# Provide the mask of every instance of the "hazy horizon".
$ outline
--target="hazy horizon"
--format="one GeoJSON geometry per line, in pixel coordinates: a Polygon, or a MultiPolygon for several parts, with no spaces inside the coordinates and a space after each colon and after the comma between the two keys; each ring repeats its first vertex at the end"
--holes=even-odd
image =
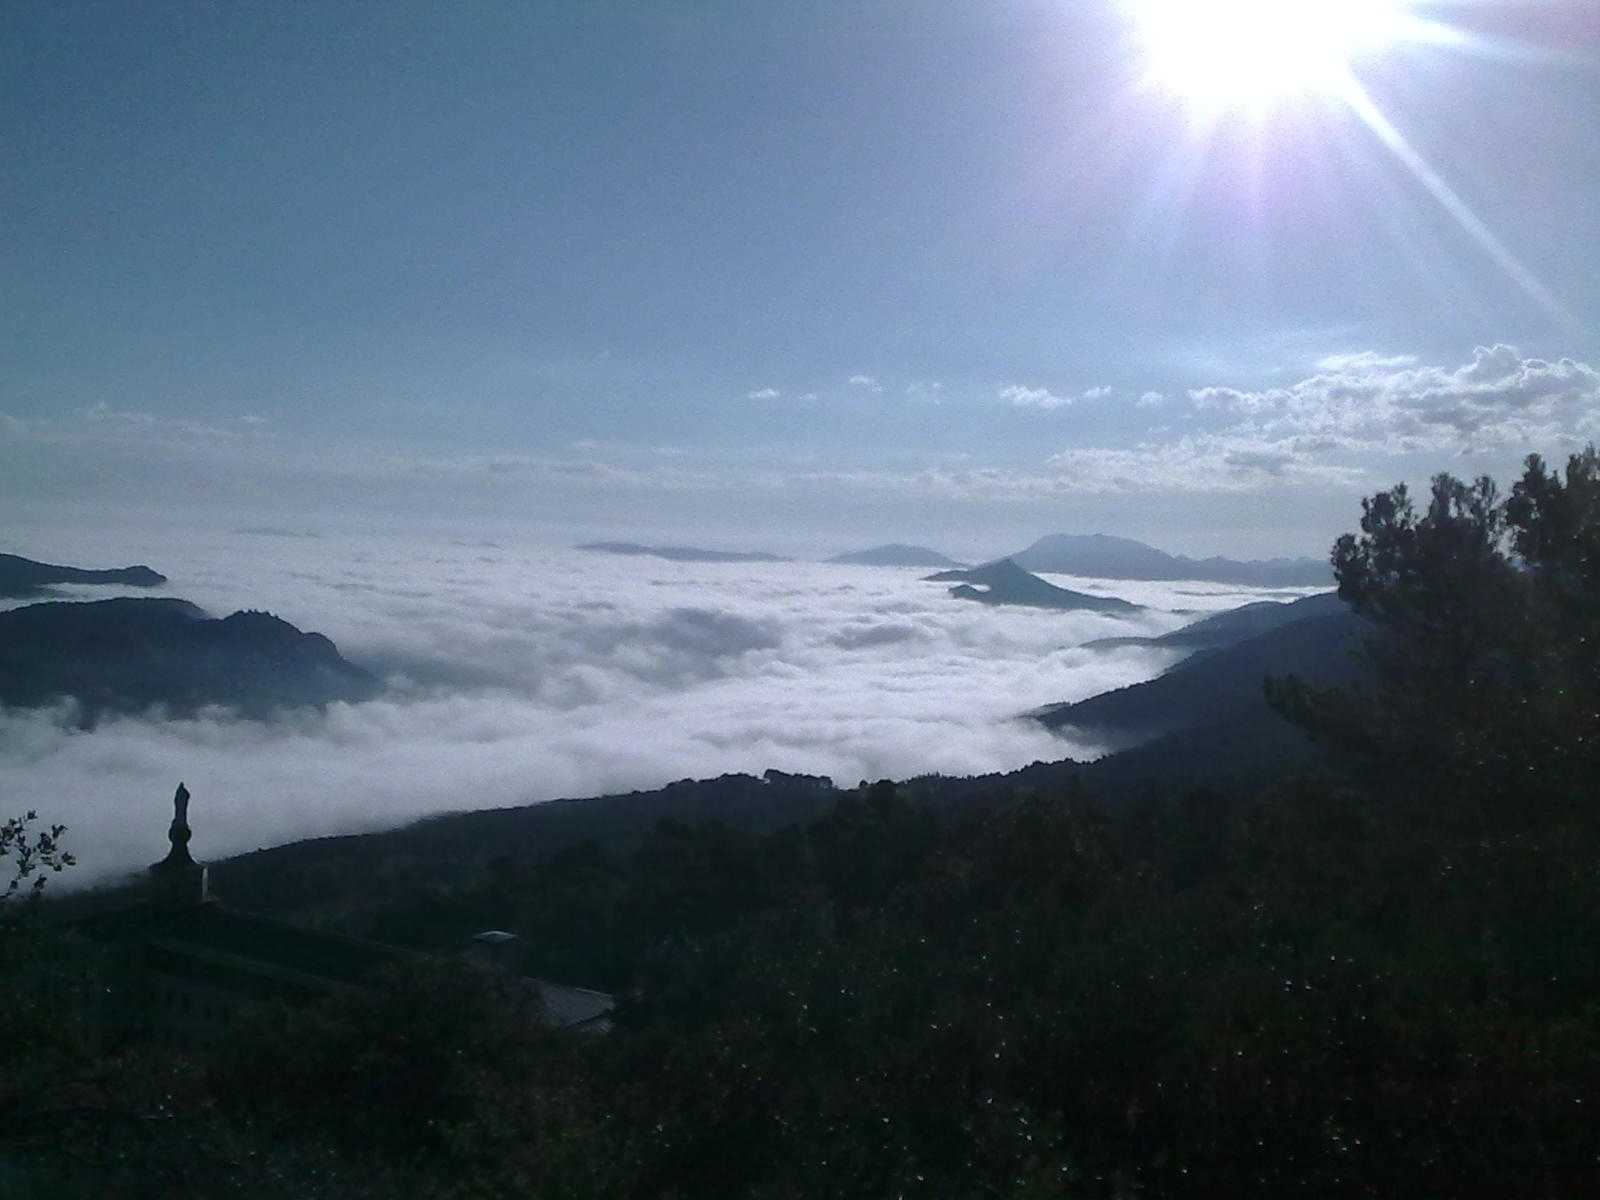
{"type": "Polygon", "coordinates": [[[539,525],[502,517],[467,520],[448,516],[414,519],[381,512],[260,510],[177,512],[62,508],[34,519],[0,520],[0,552],[58,564],[101,568],[133,565],[138,555],[155,556],[189,536],[287,542],[371,537],[388,540],[416,536],[467,545],[509,541],[555,551],[607,544],[703,549],[716,552],[769,553],[800,562],[824,562],[836,556],[891,545],[907,545],[938,551],[960,562],[977,563],[1012,555],[1049,536],[1105,536],[1138,542],[1174,556],[1198,559],[1219,557],[1241,561],[1304,558],[1326,560],[1333,540],[1307,551],[1275,544],[1269,538],[1232,541],[1216,537],[1161,538],[1159,528],[1143,536],[1104,526],[1073,527],[1067,520],[1051,528],[1001,524],[994,533],[942,536],[938,528],[909,534],[889,526],[864,527],[860,533],[764,529],[754,531],[679,524],[615,524],[539,525]]]}

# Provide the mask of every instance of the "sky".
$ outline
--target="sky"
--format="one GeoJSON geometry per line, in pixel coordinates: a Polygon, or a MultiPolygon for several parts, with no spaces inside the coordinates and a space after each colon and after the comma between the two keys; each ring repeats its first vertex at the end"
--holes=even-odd
{"type": "Polygon", "coordinates": [[[102,4],[14,0],[0,8],[0,502],[8,548],[50,557],[41,532],[62,521],[174,529],[304,520],[527,532],[556,544],[598,536],[829,551],[905,539],[976,557],[1055,531],[1118,533],[1193,554],[1323,554],[1371,491],[1440,470],[1506,476],[1529,450],[1557,457],[1600,435],[1600,10],[1589,0],[1485,0],[1389,7],[1400,31],[1339,55],[1337,85],[1301,86],[1328,63],[1285,34],[1265,37],[1260,0],[1195,1],[1211,18],[1175,39],[1161,0],[810,3],[102,4]],[[1266,83],[1245,99],[1217,87],[1222,77],[1266,83]]]}

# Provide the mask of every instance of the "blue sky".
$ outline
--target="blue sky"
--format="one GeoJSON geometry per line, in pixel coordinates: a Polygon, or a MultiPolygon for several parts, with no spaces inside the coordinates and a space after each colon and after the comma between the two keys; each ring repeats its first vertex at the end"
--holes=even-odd
{"type": "Polygon", "coordinates": [[[1411,5],[1452,36],[1389,46],[1352,65],[1390,140],[1341,96],[1290,95],[1267,111],[1206,114],[1150,76],[1142,26],[1122,0],[990,3],[287,5],[15,4],[1,12],[0,497],[16,544],[48,516],[148,510],[176,522],[233,513],[326,520],[358,511],[442,522],[523,522],[556,538],[616,534],[783,546],[910,538],[982,552],[1055,530],[1107,530],[1194,552],[1318,552],[1354,519],[1359,495],[1440,469],[1507,472],[1528,449],[1555,454],[1600,435],[1600,201],[1600,12],[1582,0],[1411,5]]]}

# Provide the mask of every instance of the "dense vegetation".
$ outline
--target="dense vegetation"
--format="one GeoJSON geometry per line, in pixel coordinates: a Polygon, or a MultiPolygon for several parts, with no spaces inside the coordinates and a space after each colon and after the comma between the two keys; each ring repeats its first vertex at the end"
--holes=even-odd
{"type": "Polygon", "coordinates": [[[1594,811],[1600,733],[1600,458],[1592,449],[1555,474],[1535,458],[1510,494],[1440,476],[1422,513],[1399,487],[1366,501],[1360,534],[1341,539],[1332,556],[1342,596],[1375,626],[1369,682],[1329,691],[1279,680],[1272,699],[1329,750],[1326,765],[1248,792],[1141,790],[1106,801],[1069,783],[950,797],[931,783],[861,787],[817,819],[769,832],[668,820],[639,842],[577,841],[546,857],[505,855],[480,877],[421,892],[374,918],[382,935],[428,945],[491,922],[514,922],[530,947],[527,970],[616,988],[624,997],[619,1030],[604,1039],[549,1035],[491,977],[434,967],[333,1006],[267,1012],[209,1061],[71,1056],[61,1035],[29,1101],[55,1133],[0,1133],[45,1194],[147,1194],[528,1196],[1582,1195],[1600,1179],[1600,819],[1594,811]]]}

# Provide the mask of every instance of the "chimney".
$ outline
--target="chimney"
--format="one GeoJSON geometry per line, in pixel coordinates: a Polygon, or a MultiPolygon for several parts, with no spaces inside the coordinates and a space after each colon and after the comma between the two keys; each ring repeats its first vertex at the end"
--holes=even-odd
{"type": "Polygon", "coordinates": [[[173,907],[185,907],[205,903],[209,898],[207,868],[191,857],[187,846],[193,834],[187,822],[187,811],[190,794],[180,781],[174,796],[174,816],[167,833],[172,847],[165,859],[149,868],[159,903],[173,907]]]}

